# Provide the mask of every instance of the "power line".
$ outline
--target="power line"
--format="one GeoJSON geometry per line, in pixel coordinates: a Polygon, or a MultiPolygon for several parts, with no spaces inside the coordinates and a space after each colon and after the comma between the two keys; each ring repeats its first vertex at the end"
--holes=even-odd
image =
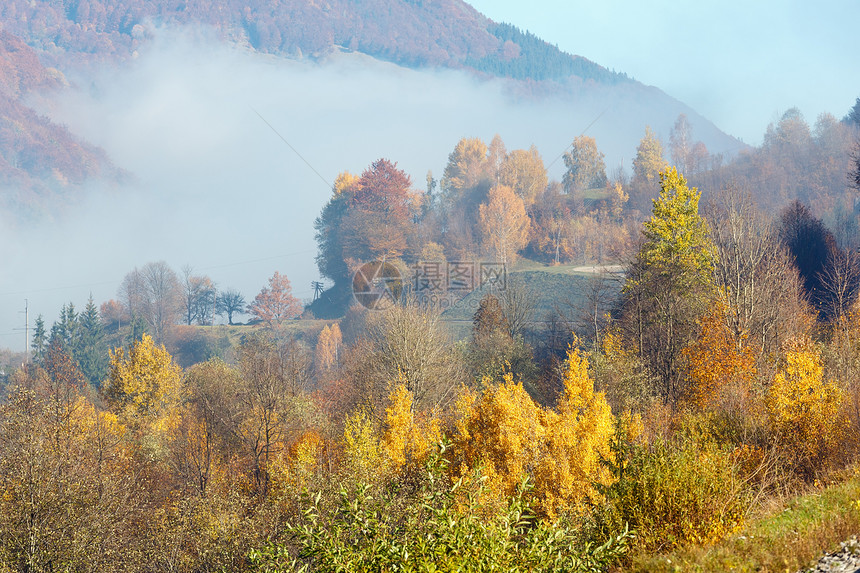
{"type": "Polygon", "coordinates": [[[259,118],[284,142],[307,166],[325,183],[329,190],[333,187],[295,148],[271,125],[254,107],[251,108],[259,118]]]}
{"type": "MultiPolygon", "coordinates": [[[[581,132],[580,137],[584,135],[610,108],[606,108],[581,132]]],[[[572,143],[566,147],[563,152],[550,163],[546,168],[547,171],[553,165],[567,153],[567,150],[572,147],[573,143],[572,143]]]]}

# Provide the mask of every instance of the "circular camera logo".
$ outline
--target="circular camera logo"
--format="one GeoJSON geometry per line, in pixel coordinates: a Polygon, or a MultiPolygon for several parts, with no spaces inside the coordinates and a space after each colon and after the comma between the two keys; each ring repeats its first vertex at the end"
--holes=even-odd
{"type": "Polygon", "coordinates": [[[398,302],[402,293],[403,285],[401,273],[393,264],[381,261],[374,261],[365,264],[360,267],[353,277],[352,286],[354,297],[361,305],[371,310],[381,310],[389,308],[398,302]]]}

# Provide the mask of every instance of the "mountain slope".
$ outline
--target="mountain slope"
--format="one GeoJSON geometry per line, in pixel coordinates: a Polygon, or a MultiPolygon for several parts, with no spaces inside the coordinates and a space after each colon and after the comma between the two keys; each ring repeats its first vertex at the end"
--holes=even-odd
{"type": "Polygon", "coordinates": [[[533,80],[560,79],[572,75],[582,78],[613,82],[627,79],[580,57],[570,55],[510,25],[494,23],[460,0],[367,0],[359,3],[351,0],[285,0],[278,2],[259,0],[5,0],[0,8],[0,17],[8,30],[23,37],[53,65],[69,58],[128,57],[146,38],[146,31],[153,24],[204,24],[216,27],[226,38],[243,42],[262,52],[287,55],[323,55],[338,46],[409,67],[438,66],[460,68],[469,67],[499,76],[533,80]]]}

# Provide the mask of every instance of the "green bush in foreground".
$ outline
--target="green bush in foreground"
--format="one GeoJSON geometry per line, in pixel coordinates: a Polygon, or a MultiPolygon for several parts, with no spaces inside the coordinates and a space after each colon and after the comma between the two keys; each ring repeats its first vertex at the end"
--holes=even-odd
{"type": "Polygon", "coordinates": [[[288,526],[288,531],[298,549],[294,554],[284,545],[272,543],[251,553],[251,561],[256,571],[271,573],[284,571],[355,572],[377,571],[382,572],[504,571],[509,572],[541,571],[594,572],[603,571],[624,553],[631,534],[625,530],[599,546],[582,540],[569,528],[537,521],[524,497],[528,487],[525,483],[502,512],[488,511],[479,501],[482,491],[464,492],[462,479],[452,484],[445,476],[446,463],[437,453],[428,463],[420,486],[404,500],[393,496],[373,497],[370,486],[360,485],[352,492],[341,489],[339,502],[333,511],[324,510],[320,495],[308,496],[303,519],[288,526]]]}

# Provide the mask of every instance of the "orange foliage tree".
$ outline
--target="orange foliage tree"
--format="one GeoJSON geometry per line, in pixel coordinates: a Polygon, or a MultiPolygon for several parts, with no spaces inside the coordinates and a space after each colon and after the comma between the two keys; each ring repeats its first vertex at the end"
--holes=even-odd
{"type": "Polygon", "coordinates": [[[690,403],[700,410],[711,410],[719,407],[728,408],[748,402],[752,382],[756,377],[755,354],[752,349],[745,345],[739,347],[728,328],[723,304],[715,303],[709,313],[699,320],[701,330],[697,339],[684,349],[690,381],[687,398],[690,403]]]}
{"type": "Polygon", "coordinates": [[[300,301],[292,295],[292,290],[290,282],[286,276],[278,274],[277,270],[269,280],[269,287],[264,287],[248,308],[248,312],[262,321],[272,329],[279,329],[285,320],[294,318],[300,314],[302,309],[300,301]]]}

